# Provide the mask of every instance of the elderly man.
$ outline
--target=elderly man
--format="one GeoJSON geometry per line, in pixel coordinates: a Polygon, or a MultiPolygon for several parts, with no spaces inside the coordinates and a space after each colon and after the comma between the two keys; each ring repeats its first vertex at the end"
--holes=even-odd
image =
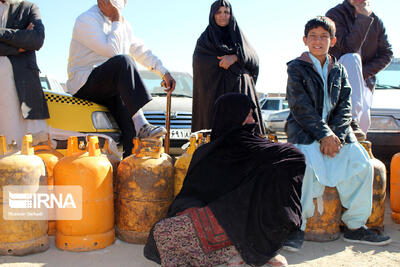
{"type": "Polygon", "coordinates": [[[358,139],[361,140],[365,139],[365,134],[370,126],[370,109],[372,102],[372,96],[376,83],[375,75],[390,63],[393,53],[385,31],[383,23],[372,11],[369,0],[346,0],[330,10],[325,14],[335,22],[337,30],[337,40],[336,44],[330,51],[347,69],[352,90],[352,110],[353,120],[352,127],[358,139]]]}
{"type": "Polygon", "coordinates": [[[14,140],[20,145],[23,135],[27,133],[33,133],[35,143],[40,142],[42,137],[47,138],[45,134],[43,135],[38,134],[46,131],[47,127],[45,119],[50,117],[41,86],[39,75],[39,69],[37,65],[35,51],[42,47],[44,40],[44,27],[41,21],[39,10],[36,5],[27,1],[15,0],[0,0],[0,93],[0,134],[5,135],[9,141],[14,140]]]}
{"type": "Polygon", "coordinates": [[[159,137],[165,135],[166,131],[163,127],[151,126],[145,118],[141,109],[151,98],[136,68],[134,59],[160,76],[163,80],[168,90],[175,90],[175,81],[159,59],[153,55],[151,51],[145,47],[143,43],[134,36],[131,26],[120,13],[126,4],[126,0],[98,0],[97,4],[82,14],[76,19],[70,49],[67,86],[70,93],[77,97],[100,103],[108,107],[116,120],[122,132],[122,138],[125,157],[131,154],[132,146],[132,139],[136,132],[138,137],[142,138],[149,137],[159,137]]]}

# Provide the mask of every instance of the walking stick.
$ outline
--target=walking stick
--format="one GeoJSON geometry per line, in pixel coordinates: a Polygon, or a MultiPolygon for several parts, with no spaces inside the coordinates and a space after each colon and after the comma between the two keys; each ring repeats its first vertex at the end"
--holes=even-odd
{"type": "Polygon", "coordinates": [[[167,98],[166,115],[166,127],[167,133],[165,139],[165,145],[164,143],[165,153],[168,154],[169,154],[170,142],[170,123],[171,105],[171,97],[172,93],[173,92],[169,91],[167,93],[167,98]]]}

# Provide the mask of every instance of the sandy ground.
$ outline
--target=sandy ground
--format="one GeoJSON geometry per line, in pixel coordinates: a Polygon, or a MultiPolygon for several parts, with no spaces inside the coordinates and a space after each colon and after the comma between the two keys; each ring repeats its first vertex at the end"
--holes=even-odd
{"type": "MultiPolygon", "coordinates": [[[[297,253],[293,253],[282,251],[281,254],[285,256],[291,266],[356,266],[354,267],[369,266],[381,267],[388,266],[400,266],[400,225],[393,222],[390,217],[390,208],[389,201],[386,202],[385,233],[391,236],[393,241],[390,245],[379,247],[346,243],[341,239],[327,243],[305,242],[301,251],[297,253]]],[[[53,236],[50,240],[50,249],[43,253],[20,257],[0,257],[0,267],[9,266],[15,267],[24,266],[61,266],[119,266],[150,267],[158,265],[146,260],[143,256],[143,246],[130,244],[118,240],[111,246],[102,250],[92,252],[78,253],[69,252],[58,250],[54,244],[53,236]]]]}

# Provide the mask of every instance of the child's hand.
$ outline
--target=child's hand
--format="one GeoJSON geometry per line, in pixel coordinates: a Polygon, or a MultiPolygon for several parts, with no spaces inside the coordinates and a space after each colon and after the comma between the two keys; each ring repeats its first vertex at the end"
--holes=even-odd
{"type": "Polygon", "coordinates": [[[320,145],[321,143],[320,150],[322,154],[332,158],[333,157],[335,157],[338,152],[339,154],[340,148],[341,150],[342,145],[339,138],[335,135],[331,135],[322,139],[321,138],[320,145]]]}

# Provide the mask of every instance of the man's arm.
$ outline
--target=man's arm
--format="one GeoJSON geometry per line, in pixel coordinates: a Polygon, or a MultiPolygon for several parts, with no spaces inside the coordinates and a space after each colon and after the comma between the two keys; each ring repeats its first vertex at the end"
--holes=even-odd
{"type": "Polygon", "coordinates": [[[367,62],[363,62],[363,73],[364,79],[366,79],[377,74],[377,73],[385,68],[391,61],[393,56],[393,52],[387,36],[385,28],[382,22],[377,18],[376,18],[379,22],[380,28],[381,30],[378,39],[378,48],[376,52],[376,56],[372,59],[367,62]]]}
{"type": "Polygon", "coordinates": [[[164,80],[163,85],[167,90],[165,91],[171,90],[172,92],[175,88],[176,83],[172,76],[170,75],[168,71],[163,65],[161,61],[153,54],[151,50],[146,47],[143,42],[134,36],[132,30],[128,24],[129,33],[131,41],[130,54],[133,58],[141,64],[157,74],[164,80]]]}
{"type": "Polygon", "coordinates": [[[327,12],[326,16],[330,18],[335,22],[336,26],[336,33],[337,41],[335,46],[342,54],[351,53],[357,53],[361,48],[363,44],[371,26],[374,20],[372,17],[367,16],[360,14],[357,17],[353,25],[347,25],[344,19],[339,17],[338,13],[332,9],[327,12]],[[349,33],[348,29],[349,27],[349,33]]]}
{"type": "Polygon", "coordinates": [[[124,31],[123,26],[121,22],[117,21],[112,22],[112,26],[111,30],[107,35],[103,30],[103,26],[104,22],[102,17],[95,17],[91,14],[83,14],[77,18],[73,31],[73,35],[72,38],[96,53],[97,54],[104,57],[109,58],[122,54],[123,49],[123,45],[122,41],[124,36],[124,31]]]}
{"type": "Polygon", "coordinates": [[[33,29],[18,29],[0,28],[0,42],[17,48],[21,48],[27,51],[32,50],[39,50],[42,46],[45,38],[44,29],[40,16],[39,8],[34,4],[32,4],[28,13],[29,15],[29,22],[33,24],[33,29]]]}
{"type": "Polygon", "coordinates": [[[0,56],[14,56],[19,54],[20,53],[18,48],[8,45],[4,43],[0,42],[0,56]]]}

